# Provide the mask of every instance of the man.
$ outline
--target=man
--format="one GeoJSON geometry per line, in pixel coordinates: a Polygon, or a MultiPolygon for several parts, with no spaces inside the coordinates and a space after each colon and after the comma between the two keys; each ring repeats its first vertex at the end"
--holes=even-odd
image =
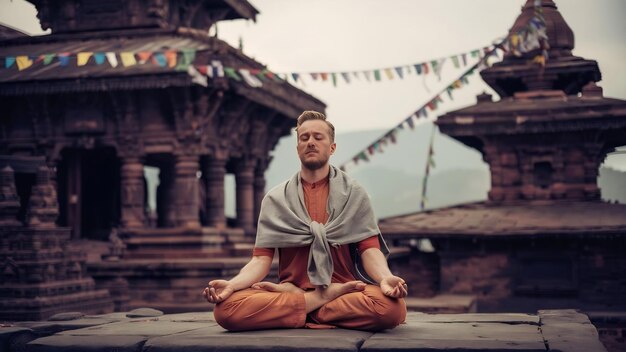
{"type": "Polygon", "coordinates": [[[344,173],[329,164],[329,159],[336,149],[334,127],[321,112],[304,111],[297,121],[297,150],[302,169],[291,179],[269,191],[262,202],[253,257],[241,270],[239,274],[230,280],[212,280],[202,293],[209,302],[215,303],[214,315],[217,322],[226,329],[234,331],[276,328],[328,328],[337,327],[373,331],[393,328],[405,320],[406,308],[403,298],[408,294],[405,280],[390,273],[384,252],[388,251],[377,226],[368,197],[362,187],[344,173]],[[276,247],[279,253],[279,284],[261,281],[269,272],[276,247]]]}

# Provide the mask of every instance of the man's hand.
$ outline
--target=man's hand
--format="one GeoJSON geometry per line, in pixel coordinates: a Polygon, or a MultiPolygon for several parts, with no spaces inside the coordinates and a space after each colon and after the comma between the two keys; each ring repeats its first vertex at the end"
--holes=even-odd
{"type": "Polygon", "coordinates": [[[235,291],[230,281],[224,280],[214,280],[209,282],[207,287],[204,289],[203,294],[207,301],[211,303],[220,303],[226,299],[235,291]]]}
{"type": "Polygon", "coordinates": [[[380,287],[384,295],[391,297],[398,298],[402,298],[408,296],[408,288],[406,282],[402,278],[395,276],[388,276],[383,278],[380,283],[380,287]]]}

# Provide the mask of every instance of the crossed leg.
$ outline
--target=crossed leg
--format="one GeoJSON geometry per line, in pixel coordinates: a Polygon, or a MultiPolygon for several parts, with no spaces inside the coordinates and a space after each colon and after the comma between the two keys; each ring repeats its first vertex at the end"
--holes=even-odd
{"type": "Polygon", "coordinates": [[[406,316],[406,307],[403,299],[396,299],[384,296],[378,286],[361,284],[357,285],[349,284],[336,284],[328,294],[337,295],[331,299],[315,296],[315,292],[311,291],[305,292],[295,286],[288,284],[268,286],[264,285],[235,292],[229,298],[215,306],[214,315],[217,322],[227,330],[236,331],[276,328],[300,328],[305,326],[308,312],[309,319],[316,323],[352,329],[375,331],[392,328],[403,322],[406,316]],[[328,299],[322,305],[318,299],[328,299]]]}

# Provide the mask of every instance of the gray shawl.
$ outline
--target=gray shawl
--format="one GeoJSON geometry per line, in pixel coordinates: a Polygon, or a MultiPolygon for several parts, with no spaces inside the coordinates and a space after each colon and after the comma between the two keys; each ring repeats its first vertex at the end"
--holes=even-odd
{"type": "MultiPolygon", "coordinates": [[[[327,206],[328,220],[324,225],[311,220],[304,202],[303,189],[299,171],[290,179],[270,190],[263,199],[260,212],[255,247],[276,248],[296,247],[310,245],[307,271],[311,284],[318,286],[326,286],[330,284],[334,268],[329,246],[352,244],[378,234],[382,252],[387,255],[389,251],[381,235],[366,191],[348,175],[331,165],[329,179],[329,194],[327,206]]],[[[353,245],[351,249],[355,266],[355,274],[358,279],[373,283],[362,269],[356,249],[353,245]]]]}

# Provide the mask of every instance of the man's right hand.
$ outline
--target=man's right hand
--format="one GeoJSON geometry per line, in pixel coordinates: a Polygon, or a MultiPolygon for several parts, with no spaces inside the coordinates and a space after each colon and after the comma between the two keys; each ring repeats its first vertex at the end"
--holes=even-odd
{"type": "Polygon", "coordinates": [[[230,281],[224,280],[214,280],[209,282],[207,287],[204,289],[203,294],[207,301],[211,303],[219,303],[223,301],[229,297],[234,291],[233,286],[230,281]]]}

